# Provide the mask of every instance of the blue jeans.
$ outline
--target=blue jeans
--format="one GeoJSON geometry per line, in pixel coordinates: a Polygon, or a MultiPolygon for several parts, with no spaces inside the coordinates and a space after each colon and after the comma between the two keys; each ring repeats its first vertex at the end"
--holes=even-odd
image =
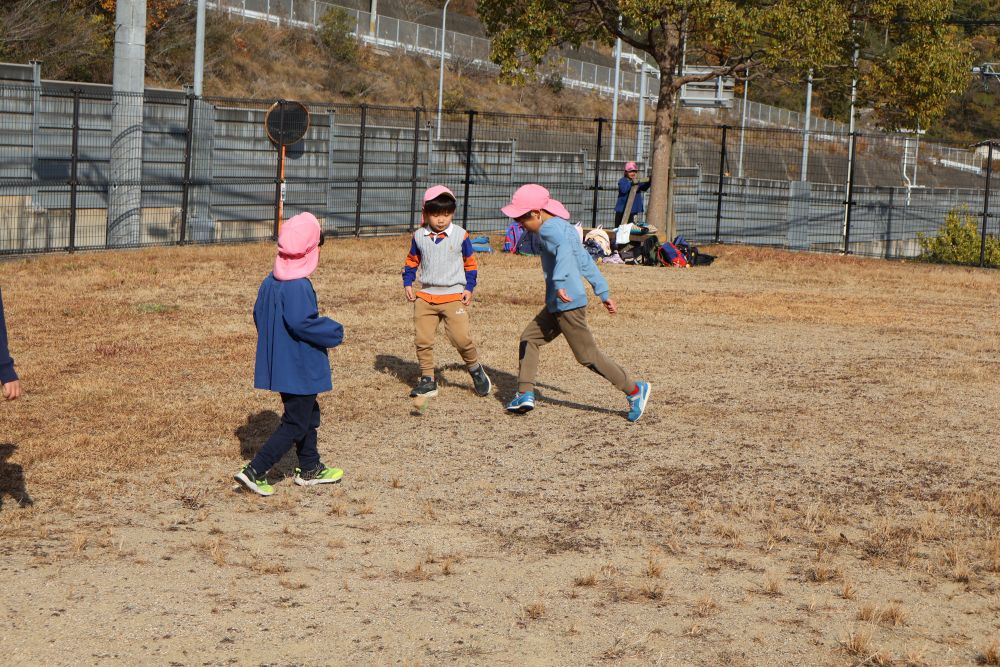
{"type": "Polygon", "coordinates": [[[294,444],[298,458],[299,466],[303,471],[312,470],[321,462],[317,446],[317,430],[320,425],[320,409],[315,395],[301,395],[281,393],[284,410],[279,426],[264,444],[250,464],[253,469],[258,475],[262,475],[277,463],[294,444]]]}

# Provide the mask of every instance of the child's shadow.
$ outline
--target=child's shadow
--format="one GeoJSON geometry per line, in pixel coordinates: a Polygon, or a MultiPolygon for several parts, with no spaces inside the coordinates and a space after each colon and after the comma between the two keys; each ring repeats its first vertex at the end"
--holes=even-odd
{"type": "MultiPolygon", "coordinates": [[[[373,368],[378,372],[385,373],[393,376],[406,386],[412,386],[419,377],[419,365],[413,361],[400,358],[396,356],[378,354],[373,368]]],[[[492,397],[503,406],[517,391],[518,376],[484,364],[483,365],[493,384],[492,397]]],[[[463,363],[452,363],[440,368],[439,385],[461,387],[472,391],[472,382],[463,363]],[[444,375],[443,371],[459,371],[462,381],[454,382],[444,375]]],[[[615,415],[619,415],[620,411],[553,398],[547,393],[542,398],[543,402],[573,409],[615,415]]],[[[542,383],[536,383],[536,394],[539,388],[563,395],[569,395],[566,391],[558,387],[542,383]]]]}
{"type": "MultiPolygon", "coordinates": [[[[248,462],[253,458],[270,436],[277,428],[280,422],[279,414],[271,410],[265,410],[247,416],[246,422],[233,431],[240,443],[240,455],[242,459],[248,462]]],[[[276,481],[292,475],[297,464],[297,457],[294,447],[268,472],[268,479],[276,481]]]]}
{"type": "Polygon", "coordinates": [[[0,509],[3,509],[3,497],[8,494],[20,507],[33,506],[33,502],[26,490],[26,485],[22,466],[5,461],[16,451],[17,446],[11,443],[2,443],[0,447],[0,509]]]}

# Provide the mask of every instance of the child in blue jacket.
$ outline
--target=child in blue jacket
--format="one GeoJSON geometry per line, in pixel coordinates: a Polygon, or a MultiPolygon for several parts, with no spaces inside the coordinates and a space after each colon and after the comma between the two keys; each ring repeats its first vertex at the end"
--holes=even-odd
{"type": "Polygon", "coordinates": [[[532,410],[535,402],[534,388],[540,348],[561,335],[565,338],[578,362],[603,377],[625,394],[629,407],[627,418],[629,422],[637,422],[644,413],[651,388],[648,382],[632,380],[626,371],[599,349],[587,322],[587,295],[581,281],[585,278],[611,315],[617,313],[617,306],[610,296],[608,284],[580,242],[577,232],[568,221],[570,214],[563,204],[551,198],[547,189],[536,183],[521,186],[513,195],[511,202],[501,209],[504,214],[518,222],[525,230],[538,234],[541,240],[541,263],[546,285],[546,304],[522,332],[519,347],[519,370],[517,392],[505,408],[508,412],[522,414],[532,410]]]}
{"type": "Polygon", "coordinates": [[[280,424],[253,459],[235,475],[235,479],[251,491],[264,496],[272,495],[275,489],[266,481],[266,473],[294,444],[300,465],[295,471],[294,483],[302,486],[337,482],[343,477],[343,469],[326,467],[321,461],[317,446],[317,429],[320,425],[320,410],[316,395],[333,389],[327,349],[339,345],[343,339],[343,325],[319,315],[315,292],[308,277],[317,267],[323,236],[317,219],[311,213],[300,213],[283,224],[278,240],[278,252],[273,270],[260,286],[253,313],[258,335],[254,380],[255,388],[280,392],[284,410],[280,424]]]}

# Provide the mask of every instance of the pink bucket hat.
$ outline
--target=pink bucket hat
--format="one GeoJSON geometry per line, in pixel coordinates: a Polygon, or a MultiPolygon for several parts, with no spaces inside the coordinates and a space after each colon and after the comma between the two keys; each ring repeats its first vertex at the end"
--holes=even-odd
{"type": "Polygon", "coordinates": [[[443,194],[446,194],[457,201],[457,199],[450,189],[443,185],[435,185],[426,190],[423,197],[423,202],[425,203],[443,194]]]}
{"type": "Polygon", "coordinates": [[[308,277],[317,267],[319,258],[318,248],[321,234],[321,228],[315,216],[306,211],[291,218],[282,225],[278,240],[278,254],[275,260],[273,275],[277,280],[291,280],[308,277]]]}
{"type": "Polygon", "coordinates": [[[634,162],[630,162],[625,163],[624,170],[625,172],[632,171],[638,171],[637,164],[634,162]]]}
{"type": "Polygon", "coordinates": [[[515,191],[509,204],[503,207],[501,211],[510,218],[515,219],[532,210],[544,210],[551,214],[567,220],[570,218],[570,214],[563,204],[556,200],[551,198],[548,190],[539,184],[527,184],[515,191]]]}

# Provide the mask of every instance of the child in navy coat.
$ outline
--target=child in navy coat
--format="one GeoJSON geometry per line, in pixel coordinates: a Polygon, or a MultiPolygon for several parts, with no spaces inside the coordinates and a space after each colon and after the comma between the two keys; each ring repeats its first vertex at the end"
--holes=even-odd
{"type": "Polygon", "coordinates": [[[337,482],[343,477],[343,469],[326,467],[321,461],[317,446],[317,429],[320,425],[320,410],[316,394],[332,390],[332,382],[327,350],[343,341],[343,325],[319,315],[315,292],[308,276],[316,269],[323,238],[318,220],[311,213],[301,213],[288,220],[282,227],[278,240],[278,252],[273,271],[261,283],[254,309],[254,320],[258,334],[254,380],[255,388],[280,392],[284,410],[280,424],[253,459],[234,476],[236,480],[255,493],[266,496],[274,494],[274,488],[266,481],[266,473],[294,444],[300,465],[295,471],[294,483],[302,486],[337,482]]]}
{"type": "Polygon", "coordinates": [[[2,386],[2,394],[5,399],[10,400],[14,400],[20,397],[22,392],[17,374],[14,368],[14,362],[8,351],[7,336],[2,297],[2,292],[0,292],[0,386],[2,386]]]}

